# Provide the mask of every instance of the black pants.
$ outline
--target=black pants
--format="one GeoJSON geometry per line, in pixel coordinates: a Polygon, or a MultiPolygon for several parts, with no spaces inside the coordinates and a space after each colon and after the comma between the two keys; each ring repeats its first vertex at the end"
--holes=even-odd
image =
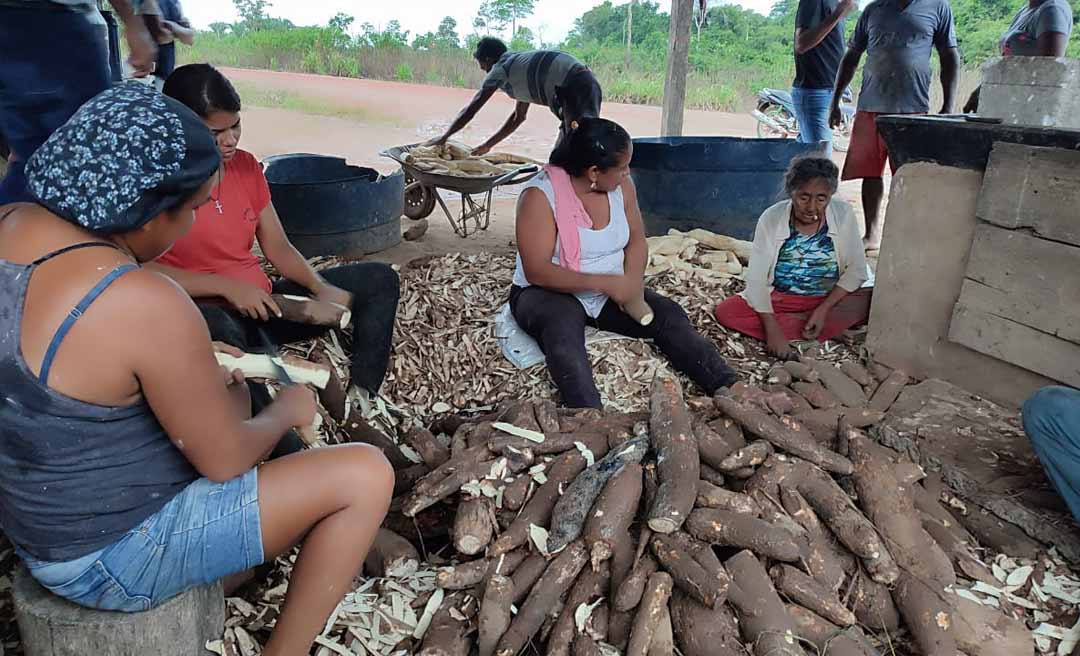
{"type": "MultiPolygon", "coordinates": [[[[337,267],[319,272],[321,276],[331,284],[353,294],[352,327],[351,383],[374,393],[381,387],[388,365],[399,294],[399,277],[389,265],[365,262],[337,267]]],[[[220,304],[200,303],[199,307],[206,319],[212,338],[251,352],[260,352],[263,348],[260,330],[277,345],[312,339],[325,334],[330,328],[275,319],[265,322],[249,319],[220,304]]],[[[273,284],[273,293],[304,296],[311,295],[308,290],[289,280],[279,280],[273,284]]]]}
{"type": "Polygon", "coordinates": [[[599,393],[596,388],[584,341],[584,330],[587,325],[635,338],[652,339],[677,370],[686,374],[709,395],[735,382],[736,374],[726,363],[715,346],[695,330],[685,312],[677,303],[650,290],[645,290],[646,301],[652,307],[655,317],[651,325],[643,326],[626,314],[613,301],[608,301],[596,319],[589,318],[581,304],[574,296],[535,287],[522,288],[514,286],[511,291],[510,300],[511,310],[519,326],[536,340],[545,354],[548,368],[559,391],[563,404],[571,408],[602,407],[599,393]]]}
{"type": "Polygon", "coordinates": [[[597,118],[600,114],[603,96],[601,88],[597,79],[590,69],[583,67],[568,76],[563,85],[556,88],[555,97],[552,108],[552,113],[560,120],[559,135],[559,142],[570,132],[571,124],[583,118],[597,118]]]}

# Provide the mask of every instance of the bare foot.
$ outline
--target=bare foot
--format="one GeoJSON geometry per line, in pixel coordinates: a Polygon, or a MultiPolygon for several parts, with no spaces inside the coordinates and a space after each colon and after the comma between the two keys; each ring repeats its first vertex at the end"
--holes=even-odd
{"type": "Polygon", "coordinates": [[[876,251],[880,250],[881,240],[881,235],[869,234],[863,238],[864,251],[876,251]]]}

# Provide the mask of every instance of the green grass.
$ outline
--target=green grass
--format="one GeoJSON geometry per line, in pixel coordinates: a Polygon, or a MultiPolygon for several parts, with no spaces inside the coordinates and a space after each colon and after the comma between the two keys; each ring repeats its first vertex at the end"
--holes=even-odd
{"type": "Polygon", "coordinates": [[[335,117],[365,122],[371,122],[379,118],[360,107],[349,106],[292,92],[269,88],[263,85],[246,82],[242,80],[233,80],[234,84],[245,105],[289,110],[301,113],[335,117]]]}

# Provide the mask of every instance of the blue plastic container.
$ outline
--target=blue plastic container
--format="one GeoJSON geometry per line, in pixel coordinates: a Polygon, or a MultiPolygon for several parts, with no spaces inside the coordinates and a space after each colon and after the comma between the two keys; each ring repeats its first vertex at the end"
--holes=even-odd
{"type": "Polygon", "coordinates": [[[384,250],[398,244],[401,239],[400,221],[404,204],[404,176],[401,169],[388,176],[382,176],[374,169],[348,165],[344,158],[307,154],[287,154],[269,157],[265,161],[265,171],[274,205],[290,240],[305,257],[332,255],[355,257],[384,250]]]}
{"type": "Polygon", "coordinates": [[[783,197],[783,178],[791,160],[797,156],[820,151],[817,144],[801,144],[789,139],[765,139],[722,137],[668,137],[634,139],[634,153],[630,168],[648,236],[663,235],[671,228],[683,231],[700,228],[742,239],[752,240],[757,221],[762,212],[783,197]]]}

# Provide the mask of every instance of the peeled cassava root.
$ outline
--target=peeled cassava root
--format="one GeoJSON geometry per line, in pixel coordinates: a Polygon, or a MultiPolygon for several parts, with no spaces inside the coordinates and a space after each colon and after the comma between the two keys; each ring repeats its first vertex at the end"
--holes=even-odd
{"type": "MultiPolygon", "coordinates": [[[[449,509],[456,564],[437,571],[436,585],[461,597],[479,598],[469,636],[482,656],[534,653],[561,656],[621,653],[645,656],[680,653],[690,656],[747,654],[869,656],[876,653],[862,630],[897,632],[902,626],[933,656],[957,648],[969,656],[999,656],[991,641],[1030,646],[1030,632],[992,608],[969,609],[945,588],[960,573],[979,572],[971,539],[922,483],[921,469],[875,444],[858,429],[882,421],[884,411],[867,408],[864,371],[805,362],[775,378],[818,384],[838,405],[815,410],[789,387],[777,384],[763,390],[745,386],[717,398],[685,398],[676,381],[658,376],[651,389],[649,414],[630,415],[558,410],[548,403],[518,402],[476,420],[452,426],[456,438],[446,460],[427,435],[414,431],[407,440],[431,469],[397,505],[402,508],[449,509]],[[861,402],[844,380],[860,387],[861,402]],[[495,424],[517,427],[510,433],[495,424]]],[[[443,621],[445,640],[456,649],[458,627],[443,621]]]]}

